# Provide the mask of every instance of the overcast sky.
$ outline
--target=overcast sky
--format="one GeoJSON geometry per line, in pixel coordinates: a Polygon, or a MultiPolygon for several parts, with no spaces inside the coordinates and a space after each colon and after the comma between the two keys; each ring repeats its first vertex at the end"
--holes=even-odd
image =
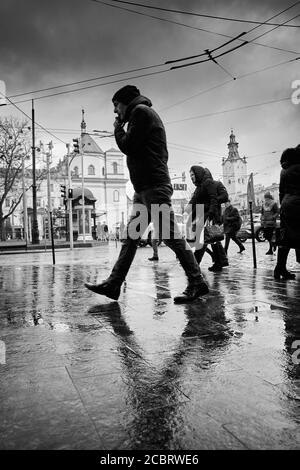
{"type": "MultiPolygon", "coordinates": [[[[216,179],[220,178],[222,157],[227,157],[229,137],[232,128],[239,144],[240,155],[248,157],[248,173],[255,172],[254,182],[267,185],[279,180],[281,152],[286,148],[300,143],[300,104],[292,104],[292,82],[300,79],[300,46],[300,28],[269,26],[168,12],[131,5],[127,2],[80,0],[0,0],[0,79],[6,82],[6,94],[26,114],[31,115],[31,98],[35,100],[36,121],[54,135],[37,130],[37,140],[54,143],[54,154],[57,159],[65,153],[65,145],[80,133],[81,109],[85,109],[86,130],[112,130],[114,118],[111,98],[115,91],[125,84],[134,84],[149,98],[165,123],[169,147],[169,165],[171,170],[179,173],[200,162],[211,170],[216,179]],[[218,47],[243,32],[247,34],[215,52],[213,56],[223,53],[247,40],[249,43],[217,59],[218,64],[210,61],[179,69],[169,70],[172,65],[164,65],[166,61],[197,55],[218,47]],[[45,91],[40,90],[109,75],[109,77],[45,91]],[[55,93],[60,95],[38,99],[43,96],[55,93]],[[92,87],[77,91],[73,91],[81,87],[92,87]],[[122,74],[135,69],[139,71],[122,74]],[[32,92],[22,96],[15,95],[32,92]]],[[[274,16],[271,23],[300,26],[300,10],[300,2],[249,0],[224,1],[164,0],[136,0],[139,4],[207,15],[263,22],[274,16]]],[[[0,117],[15,115],[22,119],[22,113],[13,106],[0,107],[0,117]]],[[[116,145],[113,138],[95,139],[104,150],[116,145]]],[[[177,65],[205,59],[208,55],[176,63],[177,65]]]]}

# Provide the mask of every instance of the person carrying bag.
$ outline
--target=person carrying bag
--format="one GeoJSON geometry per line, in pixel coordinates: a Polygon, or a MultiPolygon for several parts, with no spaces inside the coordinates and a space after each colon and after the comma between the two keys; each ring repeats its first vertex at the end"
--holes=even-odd
{"type": "Polygon", "coordinates": [[[190,177],[196,188],[190,201],[185,210],[189,215],[187,223],[188,229],[196,235],[195,246],[195,257],[199,264],[200,264],[208,244],[211,244],[212,252],[209,250],[214,262],[213,266],[207,269],[211,271],[221,271],[223,266],[229,265],[226,256],[221,253],[224,249],[220,241],[216,242],[208,241],[208,233],[213,231],[214,233],[218,232],[218,238],[223,239],[220,232],[222,229],[219,225],[221,222],[221,203],[218,201],[217,182],[213,180],[212,176],[209,170],[197,165],[193,165],[190,170],[190,177]],[[196,219],[197,215],[197,208],[201,204],[203,208],[203,216],[200,222],[196,219]],[[207,221],[210,228],[206,227],[206,241],[204,236],[202,241],[200,234],[207,221]],[[196,224],[196,230],[191,230],[193,223],[196,224]]]}

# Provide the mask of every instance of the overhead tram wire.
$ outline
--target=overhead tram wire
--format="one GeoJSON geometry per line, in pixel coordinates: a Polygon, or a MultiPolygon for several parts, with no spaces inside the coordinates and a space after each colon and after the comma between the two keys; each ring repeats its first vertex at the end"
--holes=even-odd
{"type": "MultiPolygon", "coordinates": [[[[130,78],[130,80],[143,77],[155,75],[167,72],[174,69],[184,67],[182,66],[178,66],[176,67],[172,67],[168,69],[164,70],[157,71],[146,74],[139,75],[137,76],[129,77],[113,81],[100,84],[92,85],[86,87],[82,87],[74,90],[68,90],[53,94],[44,95],[39,97],[35,97],[35,100],[37,100],[59,95],[64,94],[72,93],[72,92],[84,90],[115,83],[120,83],[118,82],[126,81],[130,78]]],[[[248,43],[245,40],[243,43],[216,56],[216,58],[221,56],[226,55],[234,50],[243,46],[248,43]]],[[[233,38],[233,39],[221,45],[213,50],[218,50],[230,43],[234,41],[237,38],[233,38]]],[[[155,66],[152,66],[141,68],[144,69],[170,64],[174,61],[166,61],[164,64],[160,64],[155,66]]],[[[31,100],[31,98],[26,100],[16,101],[17,104],[29,101],[31,100]]],[[[213,59],[209,57],[209,58],[199,62],[207,62],[213,59]]],[[[22,96],[25,94],[19,94],[17,95],[13,95],[10,97],[22,96]]],[[[241,33],[236,37],[240,37],[246,33],[241,33]]],[[[116,74],[112,74],[111,76],[119,75],[124,73],[118,73],[116,74]]],[[[180,61],[185,59],[179,59],[174,62],[180,61]]],[[[58,86],[53,88],[63,87],[63,85],[58,86]]],[[[27,94],[35,93],[33,92],[24,93],[27,94]]],[[[130,73],[128,72],[124,72],[125,74],[130,73]]],[[[192,63],[187,65],[193,65],[192,63]]],[[[94,80],[93,78],[89,80],[94,80]]],[[[64,86],[69,86],[68,84],[64,86]]],[[[203,54],[200,54],[201,57],[203,54]]],[[[208,54],[205,52],[204,54],[208,54]]]]}
{"type": "Polygon", "coordinates": [[[245,109],[248,109],[260,106],[262,106],[279,102],[288,101],[292,98],[289,97],[291,96],[275,100],[272,100],[265,102],[242,106],[241,107],[233,108],[226,110],[219,111],[191,117],[173,121],[165,122],[165,125],[168,125],[182,122],[187,121],[189,121],[212,116],[224,114],[245,109]]]}
{"type": "MultiPolygon", "coordinates": [[[[42,92],[74,85],[102,79],[134,72],[163,66],[171,61],[167,61],[167,62],[159,64],[138,68],[133,69],[126,71],[113,74],[106,75],[101,77],[97,77],[83,80],[69,83],[67,84],[50,87],[38,90],[33,90],[28,92],[12,95],[8,98],[13,98],[30,94],[42,92]]],[[[227,42],[209,52],[213,52],[235,40],[240,40],[240,37],[245,34],[249,33],[263,25],[268,24],[267,21],[268,21],[288,10],[300,2],[296,2],[296,3],[268,19],[264,22],[248,31],[237,36],[233,38],[227,35],[221,35],[223,36],[232,38],[227,42]]],[[[185,58],[187,59],[196,57],[200,55],[196,55],[185,58]]],[[[255,39],[247,42],[254,44],[255,39]]],[[[285,51],[290,52],[296,53],[295,51],[285,51]]],[[[271,31],[264,33],[264,35],[269,33],[271,31]]],[[[177,59],[180,61],[185,59],[177,59]]],[[[210,31],[205,30],[209,33],[210,31]]],[[[99,3],[104,3],[103,1],[99,3]]],[[[200,54],[205,56],[205,54],[200,54]]],[[[112,5],[106,4],[110,6],[112,5]]]]}
{"type": "MultiPolygon", "coordinates": [[[[15,104],[17,103],[12,102],[9,97],[6,96],[0,92],[1,95],[9,101],[11,105],[12,105],[20,112],[25,116],[32,122],[32,117],[30,116],[26,113],[20,108],[15,104]]],[[[64,144],[66,144],[66,142],[62,140],[58,137],[49,131],[36,121],[34,121],[37,126],[42,129],[54,138],[64,144]]]]}
{"type": "MultiPolygon", "coordinates": [[[[226,81],[209,88],[201,91],[189,97],[172,104],[163,108],[159,108],[159,112],[162,112],[167,110],[171,108],[184,103],[188,101],[201,95],[222,87],[230,83],[232,83],[232,80],[226,80],[226,81]]],[[[285,61],[269,66],[265,67],[261,69],[243,74],[235,77],[237,81],[238,80],[245,78],[249,76],[269,70],[298,60],[300,59],[300,55],[299,57],[285,61]]]]}
{"type": "MultiPolygon", "coordinates": [[[[223,37],[232,38],[232,36],[214,31],[207,30],[202,28],[195,27],[182,23],[173,21],[173,20],[158,17],[141,12],[123,7],[107,3],[101,0],[89,0],[95,3],[102,4],[110,7],[119,9],[143,16],[150,17],[150,18],[179,25],[185,27],[193,29],[198,30],[223,37]]],[[[299,54],[300,52],[296,51],[293,51],[273,46],[259,43],[252,41],[250,44],[258,45],[259,46],[272,49],[295,54],[299,54]]],[[[285,11],[291,8],[300,2],[296,2],[296,3],[286,9],[285,11]]],[[[277,13],[274,17],[279,15],[277,13]]],[[[262,23],[266,25],[266,22],[262,23]]]]}
{"type": "MultiPolygon", "coordinates": [[[[110,84],[117,83],[124,81],[128,81],[129,77],[100,84],[92,85],[86,87],[82,87],[74,90],[68,90],[57,93],[45,95],[39,97],[35,97],[35,100],[38,100],[54,96],[57,96],[62,94],[66,94],[87,89],[89,89],[110,84]]],[[[130,77],[130,80],[143,77],[155,75],[167,72],[176,68],[180,68],[183,66],[179,66],[175,67],[172,67],[168,69],[164,70],[157,71],[146,74],[130,77]]],[[[228,50],[223,53],[216,56],[219,57],[225,55],[242,46],[248,42],[245,42],[233,48],[228,50]]],[[[31,101],[31,98],[26,100],[16,101],[17,104],[29,101],[31,101]]],[[[219,49],[223,47],[229,43],[227,42],[215,49],[219,49]]],[[[166,65],[173,62],[168,61],[160,65],[166,65]]],[[[205,60],[201,62],[211,61],[211,57],[205,60]]],[[[232,38],[234,39],[228,42],[231,42],[236,38],[232,38]]],[[[240,33],[239,37],[242,35],[240,33]]],[[[188,65],[193,65],[192,63],[188,65]]],[[[182,60],[184,59],[179,59],[182,60]]]]}
{"type": "MultiPolygon", "coordinates": [[[[266,20],[260,25],[253,28],[247,32],[242,33],[226,43],[225,43],[217,48],[210,50],[206,49],[204,53],[197,55],[181,58],[183,59],[178,59],[174,61],[169,61],[166,63],[172,63],[189,60],[193,58],[199,57],[203,56],[207,54],[209,59],[205,59],[201,61],[198,61],[171,67],[171,71],[177,68],[182,68],[201,63],[208,61],[210,59],[222,68],[223,68],[215,59],[235,50],[236,49],[254,41],[256,39],[270,33],[275,29],[281,26],[279,25],[271,30],[262,34],[251,41],[244,41],[242,44],[223,53],[213,57],[212,53],[230,43],[234,41],[239,39],[246,34],[248,34],[262,25],[266,25],[269,20],[275,17],[280,15],[300,2],[297,3],[283,10],[272,17],[266,20]]],[[[300,15],[296,15],[296,16],[286,21],[281,24],[285,24],[294,19],[300,15]]],[[[226,69],[222,69],[227,73],[229,73],[226,69]]],[[[235,80],[237,78],[231,77],[235,80]]]]}
{"type": "Polygon", "coordinates": [[[75,85],[108,78],[120,75],[123,75],[135,72],[163,66],[166,64],[162,63],[160,64],[152,65],[138,68],[132,69],[126,71],[120,72],[115,73],[83,80],[55,86],[37,90],[33,90],[9,96],[11,97],[9,98],[14,98],[27,95],[28,94],[40,93],[41,92],[48,91],[60,88],[67,87],[75,85]]]}
{"type": "MultiPolygon", "coordinates": [[[[237,22],[257,24],[260,25],[264,23],[253,20],[249,20],[232,18],[224,17],[213,15],[201,14],[193,12],[189,12],[180,10],[170,9],[142,4],[134,2],[130,2],[121,0],[111,0],[112,2],[117,3],[127,4],[129,5],[136,6],[144,8],[157,10],[166,12],[177,13],[190,16],[202,17],[207,18],[220,20],[224,21],[237,22]]],[[[300,0],[288,8],[289,9],[296,5],[300,3],[300,0]]],[[[300,26],[296,25],[289,25],[289,27],[299,28],[300,26]]],[[[279,24],[270,23],[268,25],[277,26],[279,24]]],[[[103,3],[98,0],[91,0],[97,3],[103,3]]]]}
{"type": "MultiPolygon", "coordinates": [[[[165,70],[134,76],[108,82],[79,88],[72,90],[68,90],[57,93],[50,94],[37,97],[33,99],[38,100],[55,96],[72,93],[88,89],[90,89],[103,86],[126,81],[131,80],[138,78],[147,77],[167,72],[170,70],[168,69],[166,70],[165,70]]],[[[31,101],[31,97],[30,99],[21,100],[16,102],[18,104],[26,102],[31,101]]]]}
{"type": "MultiPolygon", "coordinates": [[[[281,11],[275,15],[268,19],[261,25],[255,27],[248,31],[248,33],[242,33],[231,41],[227,42],[229,43],[224,43],[222,47],[221,45],[220,47],[210,51],[207,49],[204,53],[208,54],[209,58],[213,61],[229,75],[236,81],[237,77],[232,76],[223,66],[218,63],[215,59],[221,56],[221,55],[213,57],[211,55],[214,51],[219,49],[223,47],[231,42],[235,39],[238,40],[242,35],[247,34],[260,27],[264,24],[267,24],[267,22],[275,17],[280,15],[290,9],[294,6],[300,2],[297,2],[297,3],[281,11]]],[[[183,68],[191,65],[195,65],[198,63],[204,62],[205,60],[203,61],[198,61],[187,64],[184,64],[176,67],[172,67],[171,70],[177,68],[183,68]]],[[[266,32],[250,41],[248,42],[250,43],[259,37],[261,37],[273,31],[273,30],[278,28],[280,26],[276,26],[274,29],[273,27],[271,31],[266,32]]],[[[190,59],[195,57],[197,56],[192,56],[177,60],[176,61],[176,62],[190,59]]],[[[294,19],[300,15],[297,15],[292,18],[288,20],[287,20],[282,24],[284,24],[294,19]]],[[[228,81],[223,84],[225,84],[229,83],[229,81],[228,81]]],[[[229,52],[235,49],[232,49],[227,52],[229,52]]],[[[172,64],[172,61],[168,62],[172,64]]],[[[299,58],[294,59],[298,60],[299,58]]],[[[243,44],[244,45],[247,43],[243,44]]],[[[203,53],[202,56],[204,55],[203,53]]]]}

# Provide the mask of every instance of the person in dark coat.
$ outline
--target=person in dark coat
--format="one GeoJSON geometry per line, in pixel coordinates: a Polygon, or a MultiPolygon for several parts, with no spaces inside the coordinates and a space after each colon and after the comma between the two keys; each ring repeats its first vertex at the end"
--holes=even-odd
{"type": "Polygon", "coordinates": [[[127,157],[127,164],[129,171],[130,179],[135,191],[133,199],[133,212],[128,223],[126,239],[123,241],[121,251],[109,277],[102,283],[93,285],[89,283],[84,284],[88,289],[101,295],[117,300],[120,294],[120,290],[133,261],[141,235],[142,225],[146,228],[151,220],[154,226],[154,231],[163,237],[165,244],[171,248],[175,253],[186,274],[188,281],[187,287],[182,294],[174,298],[174,302],[181,303],[193,301],[201,295],[208,293],[209,289],[201,274],[200,269],[191,248],[183,238],[175,220],[174,213],[171,203],[171,197],[173,192],[167,164],[168,154],[165,128],[159,116],[152,108],[152,104],[150,99],[141,95],[139,90],[134,85],[127,85],[117,91],[113,97],[114,112],[117,116],[114,123],[114,132],[116,141],[119,148],[127,157]],[[153,216],[153,206],[160,208],[159,213],[153,216]],[[148,220],[141,220],[141,212],[144,216],[148,220]],[[123,129],[127,123],[127,130],[123,129]]]}
{"type": "MultiPolygon", "coordinates": [[[[212,266],[208,268],[211,271],[221,271],[220,267],[225,267],[229,265],[227,255],[225,251],[221,241],[211,244],[212,250],[206,247],[206,253],[210,254],[213,262],[212,266]]],[[[210,175],[213,180],[214,184],[216,188],[217,196],[217,200],[220,212],[220,215],[222,212],[222,204],[228,201],[228,193],[226,188],[221,181],[214,180],[212,175],[209,169],[205,168],[206,172],[210,175]]]]}
{"type": "Polygon", "coordinates": [[[280,162],[282,167],[280,178],[279,190],[280,210],[280,234],[278,242],[277,264],[274,270],[274,279],[294,279],[296,275],[286,270],[286,263],[290,248],[295,248],[297,251],[300,247],[300,144],[296,147],[286,149],[282,154],[280,162]]]}
{"type": "Polygon", "coordinates": [[[276,246],[273,242],[274,233],[276,228],[276,220],[279,213],[279,209],[277,203],[275,202],[273,197],[269,191],[267,191],[264,196],[264,200],[261,211],[261,223],[264,233],[264,237],[269,243],[269,249],[266,253],[266,255],[271,255],[276,250],[276,246]]]}
{"type": "MultiPolygon", "coordinates": [[[[216,224],[221,223],[221,205],[218,201],[217,190],[217,186],[215,183],[209,170],[197,165],[195,165],[190,168],[190,177],[196,188],[191,199],[186,207],[186,211],[189,215],[187,222],[187,226],[191,225],[195,221],[196,215],[196,208],[197,204],[203,204],[204,208],[204,223],[208,220],[216,224]]],[[[212,244],[214,264],[208,269],[212,271],[221,271],[223,266],[219,251],[215,250],[213,245],[212,244]]],[[[199,265],[207,248],[207,244],[205,242],[202,247],[195,250],[195,257],[199,265]]]]}
{"type": "Polygon", "coordinates": [[[223,214],[223,219],[225,238],[225,252],[227,253],[230,241],[233,240],[238,246],[240,250],[239,254],[246,250],[244,246],[237,236],[237,232],[238,232],[241,226],[242,221],[237,208],[232,205],[230,200],[225,203],[225,210],[223,214]]]}

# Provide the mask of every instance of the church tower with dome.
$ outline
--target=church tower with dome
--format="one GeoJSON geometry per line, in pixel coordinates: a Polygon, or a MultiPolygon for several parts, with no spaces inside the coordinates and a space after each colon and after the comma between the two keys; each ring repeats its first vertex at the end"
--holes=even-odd
{"type": "Polygon", "coordinates": [[[228,157],[222,159],[223,178],[223,182],[227,189],[230,198],[233,204],[239,200],[239,196],[245,193],[247,189],[247,164],[246,157],[241,158],[239,154],[238,147],[238,143],[235,139],[235,135],[233,134],[233,130],[231,130],[230,139],[228,145],[228,157]]]}

